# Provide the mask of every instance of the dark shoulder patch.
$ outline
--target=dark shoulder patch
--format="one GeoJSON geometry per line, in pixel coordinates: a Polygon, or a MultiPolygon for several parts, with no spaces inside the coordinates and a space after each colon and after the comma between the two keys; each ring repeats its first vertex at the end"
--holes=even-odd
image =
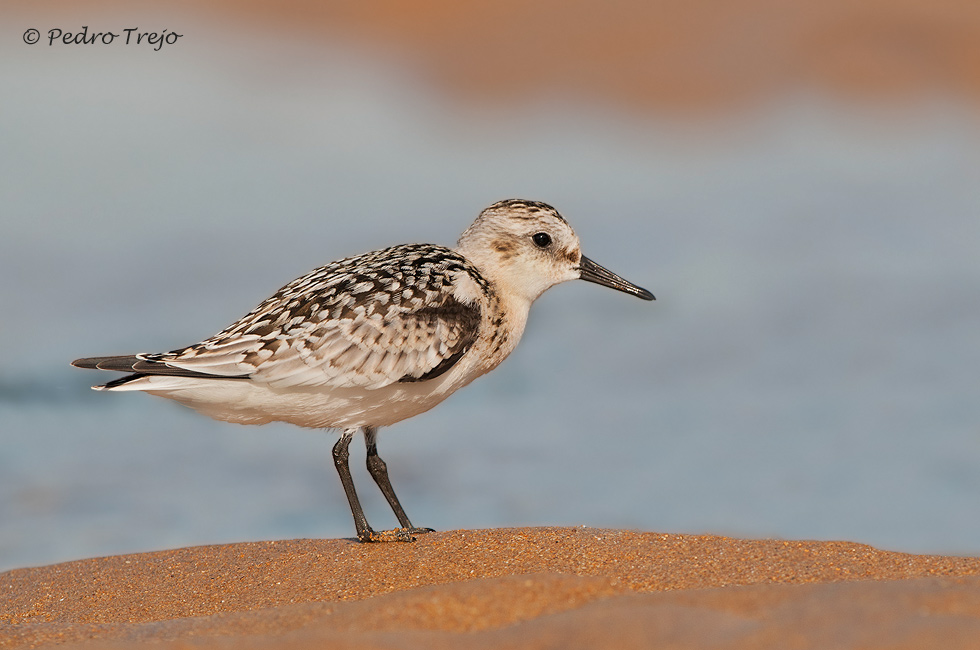
{"type": "Polygon", "coordinates": [[[440,376],[452,368],[465,354],[472,346],[478,337],[481,318],[481,312],[479,306],[475,304],[466,305],[450,295],[438,306],[428,306],[416,312],[414,316],[424,321],[441,321],[458,334],[457,343],[447,350],[447,355],[433,368],[421,375],[406,375],[400,378],[398,382],[411,382],[426,381],[440,376]]]}

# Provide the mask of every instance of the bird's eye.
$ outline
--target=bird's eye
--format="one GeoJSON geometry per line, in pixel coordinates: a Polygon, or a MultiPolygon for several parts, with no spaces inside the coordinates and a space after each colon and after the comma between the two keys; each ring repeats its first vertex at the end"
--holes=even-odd
{"type": "Polygon", "coordinates": [[[552,242],[551,236],[547,233],[543,232],[539,232],[532,236],[532,240],[535,245],[540,248],[547,248],[552,242]]]}

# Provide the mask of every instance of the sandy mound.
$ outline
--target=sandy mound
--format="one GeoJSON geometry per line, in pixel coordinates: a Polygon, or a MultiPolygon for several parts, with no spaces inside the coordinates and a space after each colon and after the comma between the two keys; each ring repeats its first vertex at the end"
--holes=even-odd
{"type": "Polygon", "coordinates": [[[542,528],[432,533],[411,544],[364,545],[350,540],[303,540],[223,545],[86,560],[38,568],[16,570],[0,575],[0,648],[33,647],[64,643],[122,647],[153,640],[155,647],[263,647],[536,648],[553,647],[612,648],[661,646],[754,648],[799,647],[974,647],[980,636],[980,558],[921,556],[881,551],[862,545],[838,542],[757,541],[580,528],[542,528]]]}

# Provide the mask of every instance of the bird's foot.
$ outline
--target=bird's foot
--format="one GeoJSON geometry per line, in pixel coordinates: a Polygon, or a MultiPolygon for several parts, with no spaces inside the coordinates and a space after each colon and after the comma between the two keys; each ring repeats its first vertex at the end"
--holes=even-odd
{"type": "Polygon", "coordinates": [[[424,528],[412,527],[410,528],[399,528],[391,530],[381,531],[376,531],[369,529],[358,533],[358,540],[365,543],[384,542],[412,542],[416,540],[416,535],[435,531],[430,528],[424,528]]]}

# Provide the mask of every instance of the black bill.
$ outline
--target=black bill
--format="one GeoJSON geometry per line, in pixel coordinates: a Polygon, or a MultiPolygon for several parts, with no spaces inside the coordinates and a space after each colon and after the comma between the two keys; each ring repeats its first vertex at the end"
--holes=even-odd
{"type": "Polygon", "coordinates": [[[645,289],[631,283],[582,255],[579,266],[581,279],[624,292],[638,297],[645,300],[655,300],[654,295],[645,289]]]}

